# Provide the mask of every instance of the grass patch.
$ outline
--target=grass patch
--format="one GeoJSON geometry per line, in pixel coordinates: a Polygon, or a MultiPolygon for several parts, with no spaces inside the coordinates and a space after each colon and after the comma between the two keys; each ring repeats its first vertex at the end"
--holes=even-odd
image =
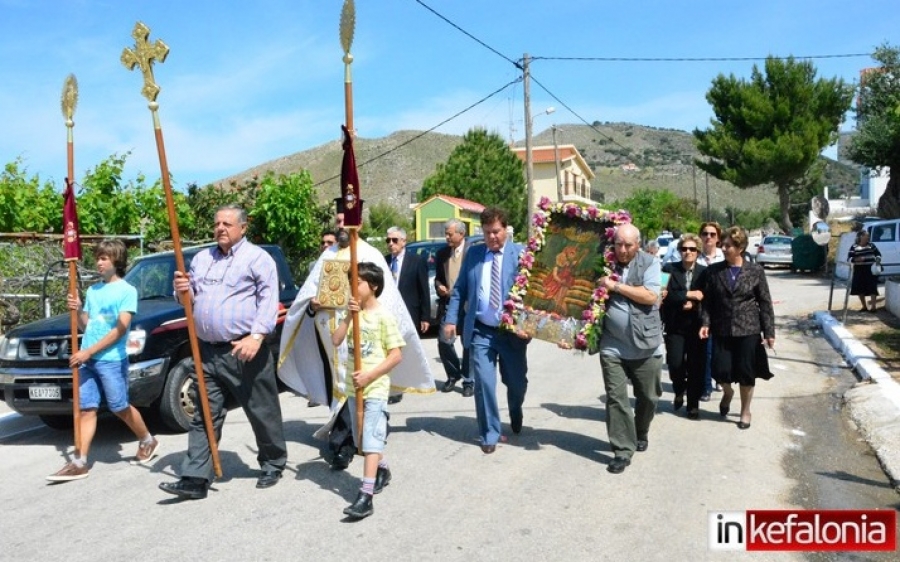
{"type": "Polygon", "coordinates": [[[870,338],[883,351],[884,358],[889,359],[896,359],[900,358],[900,330],[892,330],[888,331],[881,331],[871,334],[870,338]]]}

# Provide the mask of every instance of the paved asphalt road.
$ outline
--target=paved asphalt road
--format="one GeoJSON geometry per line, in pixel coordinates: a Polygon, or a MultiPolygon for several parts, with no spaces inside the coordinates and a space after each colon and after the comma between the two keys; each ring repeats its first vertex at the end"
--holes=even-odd
{"type": "MultiPolygon", "coordinates": [[[[874,556],[710,552],[707,543],[709,513],[724,510],[808,508],[898,508],[898,496],[841,409],[840,393],[853,383],[853,376],[806,318],[809,312],[826,307],[828,286],[825,279],[769,271],[779,326],[776,356],[770,357],[775,378],[757,386],[751,430],[738,431],[736,413],[721,421],[715,400],[705,404],[699,423],[671,413],[671,387],[666,378],[647,453],[639,453],[623,475],[611,475],[604,470],[611,457],[606,439],[600,360],[536,341],[529,347],[530,379],[523,432],[487,456],[478,447],[473,403],[459,393],[410,396],[392,408],[392,430],[387,453],[395,479],[376,499],[374,516],[359,522],[347,522],[340,511],[355,497],[363,464],[357,459],[346,472],[330,471],[311,435],[327,418],[325,407],[308,408],[305,399],[282,393],[290,460],[284,480],[272,489],[255,490],[256,448],[242,411],[230,412],[220,447],[225,475],[203,501],[178,503],[157,489],[158,482],[174,479],[187,442],[184,435],[161,434],[162,454],[150,468],[127,464],[137,447],[126,428],[112,419],[101,426],[94,445],[89,479],[51,486],[43,478],[61,467],[71,448],[71,434],[38,427],[16,416],[0,417],[0,560],[405,560],[805,560],[896,560],[896,553],[874,556]]],[[[425,342],[438,379],[443,380],[434,338],[425,342]]]]}

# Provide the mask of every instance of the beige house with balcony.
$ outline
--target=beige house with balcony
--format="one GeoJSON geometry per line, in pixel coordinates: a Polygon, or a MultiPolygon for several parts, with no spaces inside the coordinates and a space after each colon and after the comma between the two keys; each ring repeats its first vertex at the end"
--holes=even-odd
{"type": "MultiPolygon", "coordinates": [[[[562,197],[562,201],[566,202],[570,201],[582,204],[589,204],[600,205],[597,201],[591,200],[591,186],[590,181],[594,178],[594,174],[575,146],[569,144],[558,146],[559,169],[562,197]]],[[[535,203],[545,196],[554,201],[559,201],[557,180],[556,159],[557,150],[553,145],[532,147],[534,199],[535,203]]],[[[526,151],[524,147],[512,147],[513,152],[525,163],[526,158],[526,151]]]]}

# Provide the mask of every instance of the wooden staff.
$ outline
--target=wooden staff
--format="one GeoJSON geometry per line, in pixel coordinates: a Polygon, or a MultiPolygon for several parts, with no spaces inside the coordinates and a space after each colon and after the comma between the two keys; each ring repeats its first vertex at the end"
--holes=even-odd
{"type": "MultiPolygon", "coordinates": [[[[70,74],[65,80],[61,98],[61,106],[67,129],[67,168],[66,189],[69,196],[73,198],[72,205],[74,209],[74,137],[73,133],[74,123],[74,113],[78,98],[78,88],[77,81],[74,75],[70,74]]],[[[79,366],[72,366],[73,417],[74,431],[74,445],[76,457],[81,455],[81,438],[80,379],[79,366]]],[[[68,289],[70,295],[78,295],[77,274],[77,262],[80,257],[80,242],[77,238],[80,234],[76,227],[71,234],[64,220],[63,229],[64,247],[69,235],[76,237],[72,242],[77,245],[76,255],[71,256],[66,252],[66,261],[68,265],[68,289]]],[[[70,328],[71,332],[70,349],[70,356],[76,354],[79,349],[78,335],[79,329],[78,310],[70,310],[70,328]]]]}
{"type": "MultiPolygon", "coordinates": [[[[345,105],[345,120],[347,133],[351,138],[356,135],[353,126],[353,107],[351,66],[353,58],[350,52],[353,40],[355,24],[355,6],[353,0],[345,0],[342,8],[340,24],[340,39],[344,54],[343,59],[345,70],[344,83],[345,105]]],[[[358,302],[358,261],[357,248],[359,224],[347,226],[350,238],[350,285],[352,297],[358,302]]],[[[354,351],[354,364],[358,369],[362,363],[360,340],[361,336],[358,311],[352,311],[352,316],[354,351]]],[[[358,449],[361,455],[362,434],[364,423],[364,392],[362,388],[356,388],[355,393],[357,425],[359,440],[359,445],[358,449]]],[[[358,201],[361,206],[361,197],[358,201]]]]}
{"type": "MultiPolygon", "coordinates": [[[[149,101],[148,106],[152,115],[161,173],[165,194],[177,270],[187,277],[183,256],[173,195],[156,99],[161,88],[154,81],[152,65],[156,61],[163,63],[169,51],[168,45],[159,40],[151,44],[148,40],[150,29],[141,22],[137,22],[132,33],[135,43],[134,49],[124,48],[120,61],[131,71],[137,65],[143,74],[144,84],[141,92],[149,101]]],[[[218,478],[222,476],[222,472],[212,420],[193,314],[191,296],[187,293],[181,293],[179,297],[185,310],[186,320],[197,380],[200,401],[215,474],[218,478]]]]}

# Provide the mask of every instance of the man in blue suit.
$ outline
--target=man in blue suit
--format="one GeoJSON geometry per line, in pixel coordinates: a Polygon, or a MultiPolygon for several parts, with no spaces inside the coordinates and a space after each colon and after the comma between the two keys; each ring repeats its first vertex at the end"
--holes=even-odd
{"type": "MultiPolygon", "coordinates": [[[[503,304],[516,278],[521,248],[508,239],[508,218],[504,210],[488,207],[480,215],[485,244],[472,247],[465,255],[459,276],[451,295],[446,314],[448,320],[462,317],[463,347],[469,351],[475,386],[475,401],[482,451],[486,454],[493,453],[501,436],[501,424],[496,391],[497,368],[498,360],[502,362],[501,379],[506,387],[511,429],[516,434],[521,432],[523,420],[522,408],[527,388],[527,363],[526,352],[529,339],[520,337],[513,332],[499,329],[503,304]]],[[[456,324],[445,323],[444,336],[448,341],[457,335],[456,324]]]]}

